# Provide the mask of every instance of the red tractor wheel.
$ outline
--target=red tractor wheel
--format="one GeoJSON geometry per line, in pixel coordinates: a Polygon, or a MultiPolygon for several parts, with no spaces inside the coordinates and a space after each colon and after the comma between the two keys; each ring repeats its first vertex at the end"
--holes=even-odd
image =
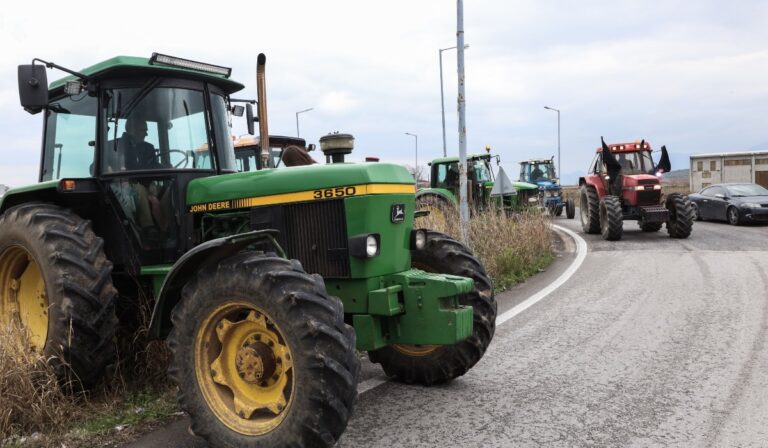
{"type": "Polygon", "coordinates": [[[673,193],[666,197],[665,205],[669,212],[669,218],[667,222],[667,230],[670,237],[681,239],[687,238],[691,233],[693,225],[694,213],[691,203],[687,196],[684,196],[679,193],[673,193]]]}
{"type": "Polygon", "coordinates": [[[623,217],[620,199],[616,196],[605,196],[600,202],[599,217],[600,215],[600,228],[603,239],[610,241],[615,241],[621,239],[623,232],[623,217]]]}
{"type": "Polygon", "coordinates": [[[585,233],[592,234],[600,233],[599,208],[599,199],[596,191],[593,187],[586,185],[582,185],[580,195],[580,215],[582,228],[585,233]]]}

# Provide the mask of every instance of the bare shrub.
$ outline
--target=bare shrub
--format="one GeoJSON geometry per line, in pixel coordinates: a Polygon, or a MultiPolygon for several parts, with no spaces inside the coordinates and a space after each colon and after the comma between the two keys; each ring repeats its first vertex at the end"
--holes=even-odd
{"type": "MultiPolygon", "coordinates": [[[[487,211],[480,213],[473,213],[468,227],[469,246],[473,252],[481,261],[494,282],[496,290],[502,290],[522,281],[548,264],[552,259],[551,220],[546,214],[536,210],[531,210],[508,217],[501,211],[487,211]]],[[[427,228],[449,234],[456,239],[460,239],[460,234],[458,214],[454,209],[437,212],[432,211],[428,216],[417,218],[415,228],[427,228]]]]}
{"type": "Polygon", "coordinates": [[[14,322],[0,325],[0,398],[0,446],[4,439],[16,435],[44,431],[48,432],[62,429],[74,417],[79,414],[78,397],[65,393],[65,387],[59,384],[53,369],[43,356],[30,348],[25,334],[14,322]]]}

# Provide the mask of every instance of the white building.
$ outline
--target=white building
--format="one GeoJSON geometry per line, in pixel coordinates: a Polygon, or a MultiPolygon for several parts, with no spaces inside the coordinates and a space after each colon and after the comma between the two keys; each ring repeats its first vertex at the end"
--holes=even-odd
{"type": "Polygon", "coordinates": [[[692,192],[698,192],[703,188],[713,184],[736,182],[756,183],[768,188],[768,150],[758,152],[740,152],[691,155],[690,160],[690,188],[692,192]]]}

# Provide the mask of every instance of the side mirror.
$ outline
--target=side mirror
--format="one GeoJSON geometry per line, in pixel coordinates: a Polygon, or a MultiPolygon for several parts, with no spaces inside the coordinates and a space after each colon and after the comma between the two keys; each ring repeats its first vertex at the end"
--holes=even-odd
{"type": "Polygon", "coordinates": [[[234,116],[238,117],[242,117],[244,113],[245,109],[244,107],[239,105],[235,105],[234,107],[233,105],[231,111],[234,116]]]}
{"type": "Polygon", "coordinates": [[[719,194],[715,194],[715,197],[722,199],[726,199],[725,195],[723,194],[717,193],[719,194]]]}
{"type": "Polygon", "coordinates": [[[251,104],[247,103],[245,108],[246,114],[247,127],[249,135],[254,135],[255,131],[254,123],[258,121],[258,117],[254,117],[253,108],[251,104]]]}
{"type": "Polygon", "coordinates": [[[48,87],[46,69],[45,65],[18,65],[18,81],[20,101],[22,107],[31,114],[35,114],[41,111],[48,103],[48,87]]]}

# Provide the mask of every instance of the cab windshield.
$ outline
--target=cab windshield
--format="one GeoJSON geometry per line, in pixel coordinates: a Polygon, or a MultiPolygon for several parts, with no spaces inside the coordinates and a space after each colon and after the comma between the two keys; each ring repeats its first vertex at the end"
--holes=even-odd
{"type": "Polygon", "coordinates": [[[492,181],[490,172],[487,165],[486,161],[481,159],[482,160],[475,160],[470,167],[474,172],[474,182],[488,182],[492,181]]]}
{"type": "Polygon", "coordinates": [[[534,183],[540,181],[550,181],[555,179],[555,176],[552,164],[548,162],[540,163],[534,162],[527,165],[527,169],[524,169],[523,176],[523,180],[534,183]]]}
{"type": "Polygon", "coordinates": [[[218,168],[224,171],[234,171],[234,151],[230,137],[229,122],[225,97],[210,93],[210,102],[214,118],[213,123],[208,123],[204,90],[159,86],[157,80],[151,80],[141,86],[124,88],[104,89],[104,152],[101,164],[102,172],[106,174],[130,171],[159,170],[214,170],[218,168]],[[211,147],[218,148],[220,157],[212,157],[211,147]],[[208,128],[213,128],[216,141],[212,143],[208,128]]]}
{"type": "Polygon", "coordinates": [[[652,172],[654,166],[650,151],[636,151],[634,152],[622,152],[614,153],[617,160],[622,167],[621,172],[623,174],[646,174],[652,172]]]}

